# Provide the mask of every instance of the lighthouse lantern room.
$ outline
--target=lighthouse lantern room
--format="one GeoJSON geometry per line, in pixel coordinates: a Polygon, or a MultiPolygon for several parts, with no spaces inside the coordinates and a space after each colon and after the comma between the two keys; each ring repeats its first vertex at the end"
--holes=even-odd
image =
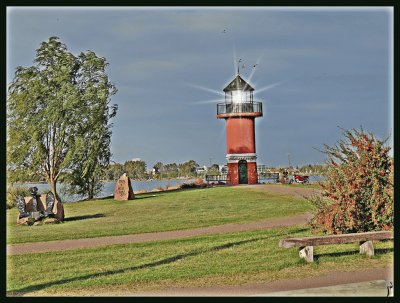
{"type": "Polygon", "coordinates": [[[257,184],[258,182],[256,158],[255,131],[255,118],[260,117],[263,115],[261,102],[257,102],[253,100],[253,93],[254,89],[238,73],[234,80],[229,83],[223,90],[225,93],[225,102],[217,104],[217,118],[226,120],[226,136],[227,154],[226,154],[228,170],[227,179],[227,184],[233,185],[242,184],[257,184]]]}

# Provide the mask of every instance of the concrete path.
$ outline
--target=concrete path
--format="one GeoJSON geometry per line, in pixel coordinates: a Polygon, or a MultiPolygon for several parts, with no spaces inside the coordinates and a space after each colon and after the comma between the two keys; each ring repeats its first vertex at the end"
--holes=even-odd
{"type": "Polygon", "coordinates": [[[300,198],[304,198],[306,196],[311,196],[319,194],[321,194],[322,190],[320,189],[313,188],[305,184],[306,185],[298,186],[294,185],[274,184],[257,184],[255,185],[243,185],[243,187],[251,188],[255,188],[261,191],[270,192],[293,195],[296,197],[300,198]]]}
{"type": "Polygon", "coordinates": [[[310,212],[302,214],[288,217],[276,218],[240,224],[229,224],[186,230],[169,231],[163,232],[137,234],[116,236],[65,240],[16,244],[7,245],[7,254],[12,255],[28,253],[37,253],[53,251],[61,251],[96,247],[117,244],[124,244],[176,239],[211,234],[227,233],[248,231],[266,229],[280,227],[306,224],[313,216],[310,212]]]}
{"type": "Polygon", "coordinates": [[[120,295],[139,296],[256,296],[260,297],[269,296],[363,296],[387,296],[386,281],[393,281],[393,267],[369,269],[360,271],[346,272],[337,272],[333,271],[327,274],[316,277],[301,279],[280,280],[267,283],[256,283],[234,286],[223,286],[192,288],[172,288],[160,291],[135,293],[131,294],[122,294],[120,295]]]}
{"type": "Polygon", "coordinates": [[[388,293],[387,286],[387,282],[384,280],[374,280],[374,281],[355,283],[343,284],[332,286],[325,287],[304,289],[289,291],[276,292],[265,294],[259,294],[255,296],[263,296],[294,297],[344,297],[342,296],[349,297],[353,296],[360,297],[382,297],[393,296],[393,292],[392,288],[388,293]]]}

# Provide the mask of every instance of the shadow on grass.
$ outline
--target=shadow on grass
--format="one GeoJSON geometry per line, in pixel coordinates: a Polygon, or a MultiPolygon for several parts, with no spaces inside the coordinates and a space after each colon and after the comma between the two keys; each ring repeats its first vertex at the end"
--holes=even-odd
{"type": "Polygon", "coordinates": [[[101,218],[106,216],[103,214],[95,214],[91,215],[86,215],[70,217],[65,218],[64,221],[71,221],[84,220],[86,219],[101,218]]]}
{"type": "Polygon", "coordinates": [[[217,246],[204,250],[199,250],[184,254],[180,254],[167,258],[157,261],[137,266],[130,267],[102,272],[94,273],[76,277],[45,283],[25,287],[12,291],[7,294],[16,296],[43,289],[57,285],[60,285],[72,282],[79,281],[87,280],[87,279],[103,277],[111,275],[123,273],[129,271],[136,271],[136,270],[153,268],[159,266],[168,264],[190,257],[197,256],[202,254],[221,250],[248,243],[255,242],[261,240],[269,238],[267,237],[260,237],[256,238],[234,242],[229,243],[217,246]]]}
{"type": "Polygon", "coordinates": [[[152,194],[146,193],[146,196],[140,196],[143,194],[139,194],[135,195],[135,199],[133,200],[139,200],[149,198],[154,198],[163,196],[163,194],[152,194]]]}
{"type": "MultiPolygon", "coordinates": [[[[359,253],[359,252],[355,250],[353,251],[339,252],[322,254],[314,255],[314,259],[315,261],[319,261],[319,258],[322,257],[336,257],[345,256],[358,255],[359,253]]],[[[380,249],[376,249],[374,250],[375,254],[382,254],[389,253],[394,251],[393,248],[384,248],[380,249]]]]}
{"type": "Polygon", "coordinates": [[[113,199],[114,196],[112,195],[108,195],[110,196],[107,196],[99,198],[91,199],[94,200],[104,200],[113,199]]]}

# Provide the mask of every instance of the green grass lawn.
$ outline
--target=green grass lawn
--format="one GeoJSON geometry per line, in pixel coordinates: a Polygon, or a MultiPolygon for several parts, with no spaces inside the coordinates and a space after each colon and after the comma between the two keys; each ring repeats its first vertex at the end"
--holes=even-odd
{"type": "Polygon", "coordinates": [[[116,201],[112,199],[104,199],[64,204],[66,220],[63,224],[31,226],[20,226],[16,225],[17,209],[7,210],[7,244],[95,237],[186,229],[231,223],[239,223],[293,215],[312,210],[312,206],[306,200],[275,193],[270,193],[254,188],[232,187],[217,187],[213,188],[136,195],[137,199],[126,201],[116,201]]]}
{"type": "Polygon", "coordinates": [[[375,256],[371,258],[358,254],[358,243],[314,247],[315,263],[307,263],[299,258],[297,248],[284,249],[278,247],[279,240],[287,237],[309,235],[311,231],[306,227],[281,228],[259,231],[212,235],[165,241],[118,245],[89,249],[83,249],[60,252],[7,256],[7,295],[120,295],[143,291],[147,291],[173,287],[193,287],[227,285],[235,285],[266,282],[284,279],[299,279],[316,276],[333,271],[349,271],[388,266],[393,263],[393,242],[378,242],[375,246],[375,256]]]}

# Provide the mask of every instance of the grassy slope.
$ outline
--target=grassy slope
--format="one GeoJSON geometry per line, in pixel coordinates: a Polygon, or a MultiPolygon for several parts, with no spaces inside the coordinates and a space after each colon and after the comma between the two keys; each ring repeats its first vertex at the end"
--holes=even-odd
{"type": "MultiPolygon", "coordinates": [[[[9,295],[25,293],[41,295],[116,295],[169,287],[220,285],[237,285],[246,283],[265,282],[282,279],[299,279],[334,271],[345,271],[393,265],[393,241],[375,244],[376,255],[372,258],[358,254],[358,244],[315,247],[316,262],[308,264],[298,258],[298,249],[283,249],[278,247],[279,240],[288,237],[310,235],[310,230],[305,226],[238,233],[212,235],[165,241],[110,246],[61,252],[7,256],[7,290],[9,295]]],[[[87,237],[191,228],[237,222],[242,222],[290,215],[311,210],[310,206],[305,200],[244,188],[215,188],[211,189],[141,195],[134,201],[115,202],[111,199],[65,204],[67,218],[76,218],[59,225],[27,226],[15,226],[16,210],[8,211],[8,235],[10,243],[87,237]],[[84,218],[98,214],[95,218],[84,218]]]]}
{"type": "Polygon", "coordinates": [[[63,224],[34,226],[16,226],[17,209],[7,210],[7,243],[19,243],[106,236],[196,228],[200,227],[233,223],[247,222],[270,218],[287,216],[302,213],[311,210],[311,205],[305,200],[279,194],[262,192],[256,189],[233,187],[220,187],[207,189],[191,190],[176,192],[164,192],[137,196],[137,199],[129,201],[116,201],[108,199],[64,204],[66,216],[66,220],[63,224]]]}
{"type": "Polygon", "coordinates": [[[176,240],[112,246],[98,248],[49,253],[8,256],[7,267],[7,289],[9,296],[27,293],[39,295],[98,295],[127,294],[135,292],[172,287],[231,285],[266,282],[283,279],[298,279],[320,275],[332,271],[347,271],[386,266],[393,263],[393,242],[382,242],[375,245],[376,255],[371,258],[358,254],[358,243],[341,245],[316,247],[314,251],[316,262],[309,264],[299,259],[297,248],[287,249],[279,248],[278,243],[280,239],[290,236],[298,236],[310,234],[308,228],[300,227],[292,227],[260,231],[203,236],[176,240]]]}

